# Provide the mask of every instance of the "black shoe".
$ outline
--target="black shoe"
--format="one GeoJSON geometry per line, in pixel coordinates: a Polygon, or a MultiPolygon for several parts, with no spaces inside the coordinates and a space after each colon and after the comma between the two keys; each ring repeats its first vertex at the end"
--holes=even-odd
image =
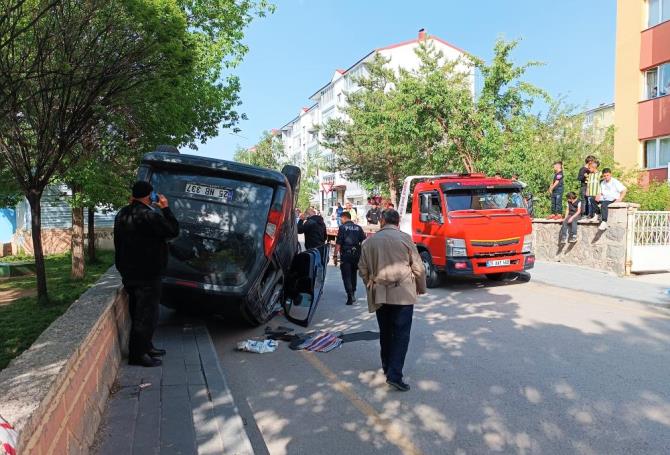
{"type": "Polygon", "coordinates": [[[399,391],[405,392],[410,390],[410,385],[401,381],[398,382],[387,379],[386,383],[397,389],[399,391]]]}
{"type": "Polygon", "coordinates": [[[352,296],[348,296],[346,303],[346,305],[353,305],[353,301],[351,297],[352,296]]]}
{"type": "Polygon", "coordinates": [[[165,355],[166,354],[166,350],[163,349],[153,348],[149,350],[148,355],[152,357],[160,357],[165,355]]]}
{"type": "Polygon", "coordinates": [[[147,367],[157,367],[162,365],[162,360],[151,357],[149,354],[145,354],[137,359],[129,359],[129,365],[133,365],[147,367]]]}

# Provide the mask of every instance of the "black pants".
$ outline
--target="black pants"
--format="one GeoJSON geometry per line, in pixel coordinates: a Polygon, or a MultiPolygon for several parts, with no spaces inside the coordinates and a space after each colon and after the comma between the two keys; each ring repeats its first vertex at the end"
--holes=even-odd
{"type": "Polygon", "coordinates": [[[563,190],[558,192],[553,192],[551,196],[551,210],[552,214],[557,214],[561,215],[563,211],[563,190]]]}
{"type": "Polygon", "coordinates": [[[588,201],[586,194],[586,190],[587,188],[586,184],[582,184],[580,188],[581,213],[585,215],[587,213],[588,201]]]}
{"type": "Polygon", "coordinates": [[[576,217],[572,222],[568,223],[568,219],[571,215],[570,215],[565,219],[563,221],[560,233],[561,238],[567,238],[568,234],[568,228],[570,228],[570,236],[577,236],[578,221],[579,217],[576,217]]]}
{"type": "Polygon", "coordinates": [[[158,324],[159,312],[159,306],[162,287],[160,278],[148,281],[123,283],[129,297],[129,311],[131,319],[131,328],[129,342],[129,359],[135,360],[148,353],[153,346],[152,339],[155,330],[158,324]]]}
{"type": "Polygon", "coordinates": [[[343,260],[340,265],[341,274],[345,290],[348,295],[352,295],[355,294],[357,286],[357,282],[358,260],[343,260]]]}
{"type": "Polygon", "coordinates": [[[608,221],[608,215],[609,205],[613,203],[615,201],[607,201],[603,200],[600,202],[601,206],[601,219],[604,223],[608,221]]]}
{"type": "Polygon", "coordinates": [[[402,381],[404,363],[409,344],[413,313],[413,305],[395,305],[385,304],[376,311],[376,315],[380,330],[380,342],[382,367],[387,378],[392,381],[397,382],[402,381]]]}

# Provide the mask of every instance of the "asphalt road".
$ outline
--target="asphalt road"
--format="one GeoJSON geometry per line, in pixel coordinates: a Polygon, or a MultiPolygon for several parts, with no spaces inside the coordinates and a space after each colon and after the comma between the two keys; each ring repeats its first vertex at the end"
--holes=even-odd
{"type": "MultiPolygon", "coordinates": [[[[262,334],[264,326],[256,329],[241,328],[238,322],[211,320],[208,325],[226,376],[256,454],[479,454],[483,453],[560,454],[670,454],[670,313],[642,304],[597,295],[598,283],[594,283],[590,294],[524,281],[499,285],[486,281],[467,280],[431,290],[416,306],[410,346],[404,373],[413,390],[404,394],[388,388],[381,373],[377,340],[349,342],[329,354],[290,350],[284,342],[275,353],[255,354],[234,351],[236,341],[262,334]]],[[[325,293],[310,329],[346,332],[377,331],[375,316],[368,313],[362,291],[357,305],[346,308],[338,270],[330,266],[325,293]]],[[[290,326],[282,316],[268,324],[290,326]]]]}

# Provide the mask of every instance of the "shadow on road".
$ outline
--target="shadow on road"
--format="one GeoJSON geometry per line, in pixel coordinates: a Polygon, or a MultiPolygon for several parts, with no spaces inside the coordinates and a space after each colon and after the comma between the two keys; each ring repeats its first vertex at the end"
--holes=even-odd
{"type": "MultiPolygon", "coordinates": [[[[670,390],[666,384],[670,373],[670,318],[621,304],[614,299],[535,284],[525,276],[513,281],[500,283],[477,279],[458,279],[428,293],[415,308],[411,342],[405,372],[414,389],[403,395],[388,389],[379,368],[377,341],[348,343],[332,353],[314,356],[320,364],[286,348],[265,356],[232,352],[232,341],[262,333],[262,329],[249,329],[230,319],[208,321],[236,400],[243,402],[244,417],[255,422],[253,441],[265,444],[262,451],[274,454],[309,453],[400,453],[425,454],[448,453],[670,453],[670,390]]],[[[330,269],[324,297],[311,329],[347,332],[377,331],[374,315],[368,314],[363,299],[354,307],[344,308],[338,270],[330,269]]],[[[271,323],[287,325],[282,317],[271,323]]]]}

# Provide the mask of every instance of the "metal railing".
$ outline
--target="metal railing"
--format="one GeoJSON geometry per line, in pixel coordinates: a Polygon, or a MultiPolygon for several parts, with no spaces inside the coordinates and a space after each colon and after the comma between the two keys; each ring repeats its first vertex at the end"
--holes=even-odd
{"type": "Polygon", "coordinates": [[[638,211],[633,215],[635,216],[634,227],[634,239],[633,237],[634,246],[670,246],[670,211],[638,211]]]}

